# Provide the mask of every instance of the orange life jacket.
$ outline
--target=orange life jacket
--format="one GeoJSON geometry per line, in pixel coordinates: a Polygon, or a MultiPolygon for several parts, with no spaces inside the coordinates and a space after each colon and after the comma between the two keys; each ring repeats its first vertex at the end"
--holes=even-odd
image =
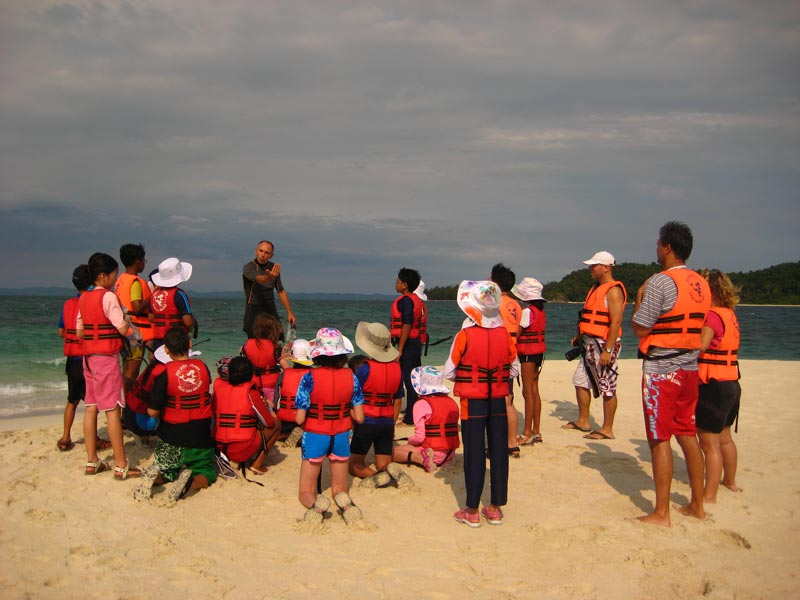
{"type": "Polygon", "coordinates": [[[99,354],[104,355],[118,354],[122,349],[123,345],[122,338],[119,332],[104,313],[102,304],[104,295],[109,291],[104,288],[98,287],[83,293],[79,298],[79,308],[83,323],[84,331],[83,346],[85,355],[99,354]]]}
{"type": "Polygon", "coordinates": [[[526,307],[530,313],[530,321],[528,325],[521,330],[517,341],[517,350],[519,354],[533,355],[546,352],[545,336],[546,326],[546,316],[545,312],[532,305],[526,307]]]}
{"type": "Polygon", "coordinates": [[[499,311],[506,329],[516,344],[519,325],[521,318],[522,309],[517,301],[505,294],[502,294],[499,311]]]}
{"type": "Polygon", "coordinates": [[[707,383],[712,379],[719,381],[734,381],[740,378],[738,366],[738,351],[740,340],[740,333],[739,324],[733,309],[721,307],[711,307],[709,311],[718,314],[724,323],[724,333],[717,346],[713,349],[709,348],[699,356],[698,361],[699,378],[703,383],[707,383]]]}
{"type": "Polygon", "coordinates": [[[479,399],[500,398],[509,394],[510,364],[508,333],[504,327],[490,328],[472,326],[462,330],[467,336],[466,349],[456,369],[454,393],[461,398],[479,399]]]}
{"type": "Polygon", "coordinates": [[[183,322],[182,317],[175,302],[175,296],[179,289],[178,287],[166,288],[156,287],[150,298],[150,311],[153,328],[153,339],[162,339],[171,327],[180,326],[188,331],[183,322]]]}
{"type": "MultiPolygon", "coordinates": [[[[401,299],[408,298],[412,300],[413,306],[413,321],[409,335],[409,339],[419,338],[422,320],[425,315],[424,304],[422,300],[414,294],[404,294],[397,297],[391,306],[390,317],[390,335],[394,338],[399,338],[402,332],[403,323],[402,320],[402,315],[399,309],[399,303],[401,299]]],[[[427,323],[425,327],[427,331],[427,323]]]]}
{"type": "Polygon", "coordinates": [[[328,435],[333,435],[348,431],[353,428],[350,413],[354,384],[352,371],[346,368],[320,367],[310,371],[314,381],[310,398],[311,404],[308,410],[303,427],[304,431],[328,435]]]}
{"type": "Polygon", "coordinates": [[[297,410],[296,401],[296,396],[300,381],[305,374],[311,371],[311,368],[298,368],[294,368],[283,371],[283,378],[280,387],[280,394],[276,413],[279,419],[283,422],[287,422],[294,423],[297,410]]]}
{"type": "Polygon", "coordinates": [[[257,339],[250,338],[245,343],[242,350],[243,355],[248,358],[253,365],[254,369],[254,381],[262,388],[274,388],[280,375],[281,369],[275,358],[275,346],[272,341],[265,339],[257,339]]]}
{"type": "Polygon", "coordinates": [[[608,342],[610,337],[614,340],[622,335],[622,328],[613,336],[609,336],[610,314],[605,299],[608,292],[611,288],[619,286],[623,294],[623,309],[627,298],[627,292],[621,281],[611,281],[606,283],[595,285],[589,291],[584,303],[579,322],[580,333],[603,339],[608,342]]]}
{"type": "Polygon", "coordinates": [[[251,390],[255,389],[252,384],[243,384],[234,386],[218,377],[214,382],[214,437],[217,442],[222,444],[251,441],[258,431],[258,419],[250,397],[251,390]]]}
{"type": "Polygon", "coordinates": [[[381,419],[387,417],[394,418],[394,397],[398,390],[402,380],[402,373],[399,363],[395,361],[384,363],[368,359],[369,369],[369,376],[362,386],[364,398],[364,415],[381,419]]]}
{"type": "Polygon", "coordinates": [[[148,366],[139,376],[133,386],[126,394],[126,405],[132,409],[135,413],[147,415],[148,402],[152,388],[157,377],[165,371],[165,365],[154,360],[148,366]]]}
{"type": "Polygon", "coordinates": [[[77,337],[77,317],[79,306],[79,297],[75,297],[67,300],[64,304],[62,315],[64,324],[64,341],[63,354],[68,357],[84,355],[84,349],[83,340],[77,337]]]}
{"type": "Polygon", "coordinates": [[[144,342],[154,339],[153,325],[149,320],[146,312],[142,312],[136,313],[133,309],[133,305],[131,299],[131,288],[134,282],[139,280],[142,291],[142,300],[147,301],[151,295],[150,289],[146,281],[137,275],[126,273],[122,273],[115,282],[114,291],[123,307],[127,310],[132,324],[140,330],[144,342]]]}
{"type": "Polygon", "coordinates": [[[208,419],[212,418],[211,396],[210,392],[211,378],[207,366],[200,360],[191,358],[184,360],[174,360],[166,365],[167,381],[167,395],[166,404],[162,417],[165,422],[175,424],[186,423],[196,420],[208,419]]]}
{"type": "Polygon", "coordinates": [[[419,398],[428,402],[432,409],[432,413],[425,427],[425,439],[422,445],[426,448],[431,448],[435,450],[450,450],[458,448],[460,444],[458,431],[459,411],[459,405],[447,394],[435,394],[419,398]]]}

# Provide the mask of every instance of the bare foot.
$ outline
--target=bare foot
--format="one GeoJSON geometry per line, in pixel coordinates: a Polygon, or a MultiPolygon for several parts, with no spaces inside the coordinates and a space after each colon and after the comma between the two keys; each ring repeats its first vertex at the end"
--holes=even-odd
{"type": "Polygon", "coordinates": [[[734,492],[743,492],[742,488],[740,488],[734,483],[729,484],[723,481],[722,484],[723,485],[728,489],[734,492]]]}
{"type": "Polygon", "coordinates": [[[716,502],[716,497],[712,497],[714,498],[704,496],[703,499],[704,504],[715,504],[716,502]]]}
{"type": "Polygon", "coordinates": [[[677,508],[677,511],[684,515],[697,518],[697,519],[704,520],[706,516],[705,512],[702,507],[697,507],[690,504],[685,506],[677,508]]]}
{"type": "Polygon", "coordinates": [[[649,515],[638,517],[634,519],[638,521],[647,524],[656,525],[664,527],[670,527],[671,525],[669,516],[664,517],[654,514],[649,514],[649,515]]]}

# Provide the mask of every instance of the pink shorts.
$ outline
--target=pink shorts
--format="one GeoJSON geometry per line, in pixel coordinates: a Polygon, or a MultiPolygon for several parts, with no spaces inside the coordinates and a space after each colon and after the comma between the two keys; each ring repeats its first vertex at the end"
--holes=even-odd
{"type": "Polygon", "coordinates": [[[654,441],[668,440],[673,436],[696,436],[695,413],[698,398],[699,380],[697,371],[678,370],[667,374],[644,374],[642,380],[642,395],[645,426],[648,440],[654,441]]]}
{"type": "Polygon", "coordinates": [[[100,411],[104,412],[114,410],[117,406],[124,407],[125,405],[123,390],[123,378],[118,355],[89,355],[84,357],[84,374],[86,385],[85,406],[95,406],[100,411]]]}

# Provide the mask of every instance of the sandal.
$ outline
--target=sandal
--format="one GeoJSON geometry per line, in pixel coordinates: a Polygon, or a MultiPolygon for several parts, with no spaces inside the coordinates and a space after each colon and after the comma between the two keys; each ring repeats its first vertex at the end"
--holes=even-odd
{"type": "Polygon", "coordinates": [[[108,464],[100,461],[95,462],[87,462],[85,466],[85,475],[94,475],[109,470],[110,468],[108,464]]]}
{"type": "Polygon", "coordinates": [[[74,449],[75,443],[69,440],[58,439],[57,446],[58,450],[63,452],[68,451],[74,449]]]}
{"type": "Polygon", "coordinates": [[[96,449],[99,450],[106,450],[111,448],[112,446],[111,442],[108,440],[103,439],[99,437],[98,437],[96,441],[96,449]]]}
{"type": "Polygon", "coordinates": [[[519,446],[514,446],[516,447],[508,448],[508,453],[509,457],[516,458],[520,458],[520,450],[519,446]]]}
{"type": "Polygon", "coordinates": [[[529,446],[538,443],[542,443],[542,436],[539,432],[539,434],[531,434],[530,436],[520,435],[517,437],[517,441],[520,446],[529,446]]]}
{"type": "Polygon", "coordinates": [[[128,478],[142,477],[142,472],[139,468],[135,467],[130,467],[128,462],[125,467],[121,467],[117,466],[114,467],[114,475],[117,480],[124,480],[128,478]]]}

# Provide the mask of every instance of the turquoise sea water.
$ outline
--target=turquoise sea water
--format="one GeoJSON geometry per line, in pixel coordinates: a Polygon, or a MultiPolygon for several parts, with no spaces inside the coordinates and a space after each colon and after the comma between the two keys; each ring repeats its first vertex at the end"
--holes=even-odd
{"type": "MultiPolygon", "coordinates": [[[[56,334],[58,319],[64,298],[39,296],[0,296],[0,417],[16,416],[43,411],[61,410],[66,396],[65,361],[62,352],[62,341],[56,334]]],[[[740,358],[747,359],[800,360],[800,307],[742,306],[737,309],[742,335],[740,358]]],[[[218,358],[237,353],[245,338],[241,330],[243,298],[196,298],[191,303],[200,325],[197,349],[202,351],[202,357],[212,369],[218,358]]],[[[294,300],[293,307],[298,319],[298,337],[312,338],[320,326],[335,326],[353,340],[358,321],[388,322],[390,301],[294,300]]],[[[547,360],[561,360],[575,332],[578,304],[547,304],[547,360]]],[[[428,302],[430,335],[432,342],[452,336],[458,329],[464,317],[454,301],[428,302]]],[[[430,347],[423,364],[443,365],[450,347],[450,339],[430,347]]],[[[636,342],[629,328],[624,325],[623,358],[636,358],[636,342]]],[[[630,304],[626,309],[624,324],[629,322],[632,308],[630,304]]]]}

